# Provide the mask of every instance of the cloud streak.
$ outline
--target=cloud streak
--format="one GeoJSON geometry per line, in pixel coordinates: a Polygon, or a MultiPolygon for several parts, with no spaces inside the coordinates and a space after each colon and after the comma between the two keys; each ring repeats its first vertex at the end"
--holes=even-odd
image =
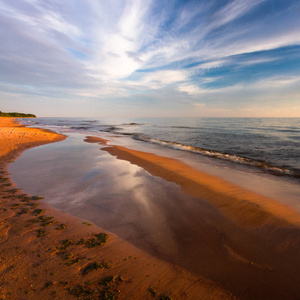
{"type": "MultiPolygon", "coordinates": [[[[281,100],[294,107],[294,101],[288,102],[288,95],[300,95],[300,90],[292,82],[298,82],[300,74],[300,21],[298,16],[300,9],[299,1],[294,0],[283,2],[278,0],[180,1],[169,2],[149,0],[82,1],[76,0],[64,2],[57,0],[42,1],[38,0],[16,1],[0,0],[1,43],[0,48],[0,96],[7,109],[13,109],[16,95],[28,105],[28,95],[39,95],[52,100],[53,108],[50,114],[55,114],[55,107],[67,99],[75,104],[80,97],[93,104],[98,101],[99,115],[105,99],[111,99],[110,104],[122,102],[122,108],[127,106],[129,111],[134,99],[139,99],[139,104],[144,115],[152,100],[156,103],[158,111],[172,105],[165,95],[169,93],[170,97],[179,108],[186,105],[185,114],[189,116],[188,103],[199,103],[202,108],[223,104],[231,111],[238,95],[246,107],[253,107],[253,103],[269,94],[268,89],[281,87],[285,93],[280,94],[281,100]],[[226,92],[226,104],[221,100],[222,92],[226,92]],[[244,98],[245,91],[251,96],[244,98]]],[[[274,105],[280,101],[279,96],[274,95],[274,105]]],[[[92,112],[85,107],[82,111],[87,115],[92,112]]]]}

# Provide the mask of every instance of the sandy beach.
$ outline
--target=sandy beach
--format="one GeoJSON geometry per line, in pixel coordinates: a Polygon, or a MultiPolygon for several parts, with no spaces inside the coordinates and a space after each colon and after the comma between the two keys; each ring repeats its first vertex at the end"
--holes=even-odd
{"type": "Polygon", "coordinates": [[[1,205],[0,266],[0,299],[72,299],[76,298],[85,299],[133,299],[183,299],[234,299],[231,293],[209,280],[180,268],[157,259],[136,248],[113,234],[105,232],[100,228],[52,208],[35,195],[25,194],[14,185],[10,178],[7,170],[9,162],[16,159],[23,151],[31,147],[62,140],[66,137],[51,132],[38,129],[27,128],[18,124],[13,118],[0,118],[1,151],[0,156],[1,179],[0,196],[1,205]]]}
{"type": "MultiPolygon", "coordinates": [[[[53,208],[34,195],[26,195],[13,184],[7,171],[9,162],[16,159],[22,152],[28,148],[65,139],[65,137],[49,131],[23,127],[10,118],[0,118],[1,153],[1,191],[0,282],[0,299],[71,299],[75,298],[88,299],[104,299],[105,295],[109,299],[293,299],[297,299],[300,292],[300,215],[291,208],[266,197],[261,196],[214,176],[203,173],[177,160],[110,144],[108,139],[88,136],[84,142],[99,144],[100,150],[106,152],[120,160],[124,160],[142,168],[151,174],[179,186],[182,192],[196,199],[201,199],[214,208],[203,210],[199,209],[195,216],[181,222],[178,218],[172,226],[177,228],[173,232],[174,238],[177,242],[178,254],[170,259],[165,259],[148,251],[143,251],[125,241],[115,234],[53,208]],[[183,231],[182,224],[188,222],[189,232],[183,231]]],[[[172,207],[159,207],[169,213],[168,222],[172,223],[179,211],[172,212],[172,207]]],[[[202,207],[194,205],[188,208],[191,210],[202,207]]],[[[166,249],[173,247],[165,242],[166,249]]]]}

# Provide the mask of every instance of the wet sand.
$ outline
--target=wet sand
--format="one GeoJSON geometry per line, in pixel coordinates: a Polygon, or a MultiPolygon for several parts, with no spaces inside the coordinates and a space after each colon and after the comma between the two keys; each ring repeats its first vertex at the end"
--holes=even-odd
{"type": "Polygon", "coordinates": [[[80,297],[84,299],[114,296],[120,299],[158,299],[166,294],[173,299],[234,299],[231,293],[207,278],[194,274],[174,265],[157,259],[134,247],[114,234],[108,232],[108,241],[106,241],[107,233],[103,233],[103,229],[57,210],[46,204],[38,197],[25,194],[14,185],[10,178],[8,171],[8,163],[17,158],[25,149],[66,139],[52,132],[38,129],[27,128],[16,123],[16,119],[8,118],[0,118],[0,299],[71,299],[80,297]]]}
{"type": "MultiPolygon", "coordinates": [[[[188,213],[189,219],[184,219],[186,209],[176,210],[177,206],[160,206],[168,217],[167,221],[171,223],[174,219],[173,232],[177,241],[177,254],[163,259],[168,259],[173,263],[189,270],[201,276],[212,280],[228,290],[241,299],[296,299],[300,293],[300,215],[291,208],[279,203],[272,199],[253,193],[221,179],[198,171],[177,160],[131,149],[121,146],[109,145],[108,141],[94,137],[87,137],[85,141],[93,143],[99,142],[101,149],[120,159],[141,167],[153,175],[175,183],[180,186],[184,193],[213,205],[217,211],[203,209],[204,205],[190,206],[193,211],[188,213]]],[[[164,245],[165,248],[171,248],[175,245],[164,245]]]]}

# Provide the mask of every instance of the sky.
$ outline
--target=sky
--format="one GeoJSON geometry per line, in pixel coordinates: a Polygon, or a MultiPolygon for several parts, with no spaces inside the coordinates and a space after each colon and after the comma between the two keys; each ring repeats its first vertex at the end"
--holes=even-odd
{"type": "Polygon", "coordinates": [[[156,0],[0,0],[0,110],[33,113],[39,116],[82,117],[300,117],[300,0],[198,0],[194,1],[156,0]]]}

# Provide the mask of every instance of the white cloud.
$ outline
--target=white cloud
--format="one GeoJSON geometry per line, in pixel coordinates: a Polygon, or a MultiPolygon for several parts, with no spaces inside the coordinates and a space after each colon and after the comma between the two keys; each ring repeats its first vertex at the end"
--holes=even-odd
{"type": "Polygon", "coordinates": [[[130,75],[142,65],[142,58],[140,58],[137,52],[142,42],[148,35],[148,30],[144,22],[144,18],[147,13],[150,3],[149,1],[134,0],[134,1],[126,2],[117,19],[113,20],[108,20],[104,19],[104,24],[95,22],[96,29],[94,31],[93,39],[95,44],[94,55],[93,59],[85,65],[87,68],[95,78],[120,79],[130,75]]]}
{"type": "Polygon", "coordinates": [[[201,64],[201,65],[197,67],[199,68],[204,69],[209,69],[221,67],[225,65],[226,64],[226,60],[217,60],[213,61],[201,64]]]}
{"type": "Polygon", "coordinates": [[[167,70],[161,70],[163,71],[159,71],[150,73],[144,73],[139,80],[131,81],[126,81],[127,84],[134,87],[139,87],[147,89],[159,89],[164,87],[164,86],[182,82],[187,80],[188,78],[187,73],[183,71],[167,70]]]}
{"type": "Polygon", "coordinates": [[[235,0],[230,2],[224,7],[217,12],[215,16],[215,21],[216,22],[212,23],[212,28],[215,28],[225,24],[243,15],[247,12],[249,11],[255,6],[266,0],[254,0],[250,1],[246,0],[235,0]]]}
{"type": "Polygon", "coordinates": [[[179,85],[177,88],[178,91],[181,92],[187,93],[188,95],[195,96],[205,93],[207,93],[208,92],[204,90],[195,85],[189,84],[191,85],[179,85]]]}
{"type": "Polygon", "coordinates": [[[300,91],[300,77],[296,76],[274,76],[274,77],[263,79],[259,81],[252,84],[251,86],[256,89],[276,89],[278,90],[283,88],[287,88],[293,86],[298,86],[300,91]]]}

